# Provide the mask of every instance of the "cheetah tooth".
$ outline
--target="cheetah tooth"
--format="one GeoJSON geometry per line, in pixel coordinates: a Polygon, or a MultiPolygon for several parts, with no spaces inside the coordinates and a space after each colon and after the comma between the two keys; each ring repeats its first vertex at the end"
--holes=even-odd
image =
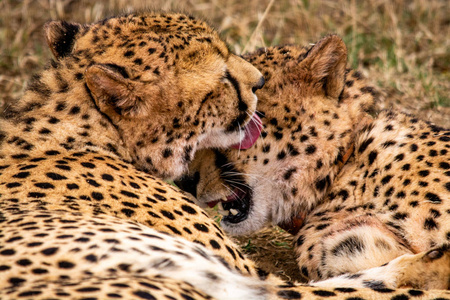
{"type": "Polygon", "coordinates": [[[219,214],[220,214],[224,216],[228,216],[229,215],[229,211],[225,210],[223,207],[223,206],[222,202],[219,202],[217,207],[218,209],[219,214]]]}
{"type": "Polygon", "coordinates": [[[238,210],[232,208],[231,210],[230,208],[230,213],[233,215],[237,215],[238,214],[238,210]]]}

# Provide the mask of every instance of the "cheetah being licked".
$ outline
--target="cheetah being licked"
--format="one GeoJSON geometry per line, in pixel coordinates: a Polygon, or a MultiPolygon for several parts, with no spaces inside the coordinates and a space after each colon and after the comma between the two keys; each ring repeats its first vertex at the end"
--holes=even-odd
{"type": "Polygon", "coordinates": [[[259,101],[257,109],[263,117],[263,135],[252,148],[245,150],[203,150],[198,152],[190,167],[190,174],[178,184],[211,207],[220,202],[219,210],[223,215],[221,226],[230,234],[245,234],[257,231],[270,222],[279,225],[294,233],[299,266],[306,279],[321,280],[341,275],[334,283],[354,285],[357,280],[359,286],[384,288],[405,287],[448,289],[450,279],[450,145],[450,131],[426,123],[411,116],[390,111],[381,112],[374,120],[370,115],[377,93],[358,72],[347,69],[347,49],[338,36],[328,36],[309,49],[296,46],[270,47],[246,56],[265,76],[267,83],[258,94],[259,101]],[[410,266],[396,272],[390,267],[402,262],[410,266]],[[371,272],[360,272],[371,268],[371,272]]]}

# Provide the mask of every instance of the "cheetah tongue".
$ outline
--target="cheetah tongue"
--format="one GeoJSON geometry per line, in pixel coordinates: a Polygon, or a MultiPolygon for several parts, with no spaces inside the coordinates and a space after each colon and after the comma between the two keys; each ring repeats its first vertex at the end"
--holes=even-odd
{"type": "Polygon", "coordinates": [[[256,141],[260,135],[262,130],[262,122],[258,115],[254,114],[249,122],[244,128],[245,136],[243,140],[239,143],[232,145],[231,148],[236,149],[248,149],[255,144],[256,141]]]}

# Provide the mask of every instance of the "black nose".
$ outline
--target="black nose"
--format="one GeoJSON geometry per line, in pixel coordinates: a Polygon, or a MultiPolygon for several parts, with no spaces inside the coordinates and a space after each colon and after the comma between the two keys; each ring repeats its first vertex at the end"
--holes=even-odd
{"type": "Polygon", "coordinates": [[[264,86],[265,82],[264,78],[262,76],[260,79],[252,89],[252,92],[255,93],[256,91],[256,90],[260,89],[264,86]]]}

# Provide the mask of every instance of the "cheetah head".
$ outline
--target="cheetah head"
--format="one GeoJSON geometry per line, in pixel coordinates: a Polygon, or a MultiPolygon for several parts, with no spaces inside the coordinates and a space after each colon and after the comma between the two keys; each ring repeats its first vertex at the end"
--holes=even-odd
{"type": "Polygon", "coordinates": [[[198,152],[190,167],[189,175],[178,183],[181,187],[197,196],[200,202],[213,206],[219,203],[219,212],[224,215],[221,223],[225,230],[233,234],[245,234],[258,230],[268,223],[280,224],[303,212],[307,212],[323,198],[337,171],[337,162],[351,141],[353,131],[361,117],[367,115],[367,111],[372,108],[375,93],[370,88],[361,88],[360,75],[346,69],[347,59],[347,51],[344,43],[339,37],[332,35],[321,40],[309,49],[296,46],[286,46],[264,49],[247,56],[248,60],[261,70],[267,81],[266,85],[258,94],[259,100],[257,109],[263,116],[263,131],[262,136],[253,147],[246,150],[203,150],[198,152]]]}
{"type": "Polygon", "coordinates": [[[140,13],[111,18],[92,24],[85,25],[56,21],[46,24],[46,39],[55,57],[58,68],[69,70],[71,78],[83,83],[83,87],[92,100],[92,104],[114,127],[120,136],[120,141],[128,150],[135,165],[139,168],[164,178],[176,178],[182,174],[198,149],[214,147],[222,148],[231,146],[244,149],[250,147],[260,134],[260,119],[254,114],[257,100],[254,92],[263,86],[265,80],[257,69],[240,57],[231,53],[217,33],[203,22],[182,14],[140,13]]]}

